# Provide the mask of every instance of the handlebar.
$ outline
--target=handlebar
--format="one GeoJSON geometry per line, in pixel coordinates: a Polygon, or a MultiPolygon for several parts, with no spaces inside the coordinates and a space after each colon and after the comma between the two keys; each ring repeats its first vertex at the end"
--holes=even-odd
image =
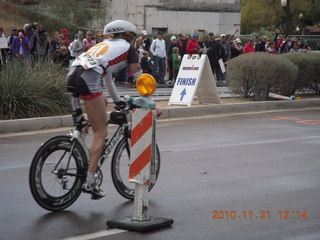
{"type": "Polygon", "coordinates": [[[159,117],[162,113],[161,109],[155,106],[157,105],[150,99],[143,97],[134,98],[128,95],[125,95],[124,97],[124,101],[121,102],[121,104],[117,104],[115,107],[116,110],[121,111],[127,112],[134,109],[144,107],[150,109],[155,109],[157,113],[157,117],[159,117]]]}

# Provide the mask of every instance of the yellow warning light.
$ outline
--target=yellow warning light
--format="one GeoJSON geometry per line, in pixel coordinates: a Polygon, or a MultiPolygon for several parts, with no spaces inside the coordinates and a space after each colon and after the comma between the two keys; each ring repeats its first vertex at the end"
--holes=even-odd
{"type": "Polygon", "coordinates": [[[155,92],[156,88],[156,81],[152,75],[148,74],[141,74],[136,81],[136,87],[138,92],[143,96],[149,96],[153,94],[155,92]]]}

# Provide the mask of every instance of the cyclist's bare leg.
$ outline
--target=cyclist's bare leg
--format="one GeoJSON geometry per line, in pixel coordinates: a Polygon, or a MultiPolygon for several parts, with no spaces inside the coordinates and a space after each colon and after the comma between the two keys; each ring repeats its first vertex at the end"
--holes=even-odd
{"type": "Polygon", "coordinates": [[[88,118],[90,122],[94,135],[92,144],[90,148],[90,162],[88,168],[88,173],[94,173],[96,172],[99,159],[107,133],[106,122],[106,104],[104,96],[100,94],[100,96],[90,100],[85,100],[84,103],[88,118]]]}

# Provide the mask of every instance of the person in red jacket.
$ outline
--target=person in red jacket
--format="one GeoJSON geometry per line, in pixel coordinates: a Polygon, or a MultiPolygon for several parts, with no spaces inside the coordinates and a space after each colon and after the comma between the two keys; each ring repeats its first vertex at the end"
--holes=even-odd
{"type": "Polygon", "coordinates": [[[243,53],[246,53],[255,52],[255,49],[252,43],[254,41],[252,40],[254,39],[250,38],[249,37],[248,42],[243,49],[243,53]]]}
{"type": "Polygon", "coordinates": [[[68,44],[69,47],[70,45],[70,41],[68,37],[69,33],[67,29],[62,29],[61,32],[62,35],[64,35],[64,39],[68,44]]]}
{"type": "Polygon", "coordinates": [[[190,57],[193,54],[198,54],[199,52],[200,47],[199,46],[197,42],[198,38],[198,35],[194,33],[192,34],[191,35],[191,40],[188,42],[186,50],[189,55],[190,53],[190,57]]]}

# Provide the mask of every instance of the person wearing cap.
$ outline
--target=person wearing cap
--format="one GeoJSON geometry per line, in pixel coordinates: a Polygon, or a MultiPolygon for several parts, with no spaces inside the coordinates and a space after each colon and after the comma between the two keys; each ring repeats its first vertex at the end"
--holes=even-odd
{"type": "Polygon", "coordinates": [[[153,54],[154,58],[153,75],[158,83],[163,84],[165,84],[166,83],[164,79],[165,73],[165,68],[166,50],[166,46],[165,42],[163,38],[163,34],[162,32],[158,32],[157,37],[152,43],[150,47],[150,52],[153,54]]]}
{"type": "Polygon", "coordinates": [[[61,30],[61,33],[64,37],[64,42],[65,40],[68,44],[68,47],[70,45],[70,41],[68,37],[69,35],[69,34],[68,30],[64,28],[64,29],[61,30]]]}
{"type": "MultiPolygon", "coordinates": [[[[225,69],[226,67],[227,62],[231,59],[231,50],[230,45],[227,39],[228,39],[226,34],[221,34],[220,37],[220,44],[224,50],[224,54],[225,58],[224,57],[223,61],[225,65],[225,69]]],[[[223,83],[225,83],[226,72],[225,72],[221,74],[221,78],[223,83]]]]}
{"type": "Polygon", "coordinates": [[[246,53],[255,52],[255,49],[253,45],[253,38],[250,37],[248,40],[248,41],[243,49],[243,53],[246,53]]]}
{"type": "Polygon", "coordinates": [[[230,45],[227,40],[226,35],[227,34],[221,34],[220,37],[220,44],[224,47],[226,59],[227,62],[231,57],[231,52],[230,45]]]}
{"type": "Polygon", "coordinates": [[[12,51],[13,55],[19,59],[27,58],[29,53],[29,40],[28,38],[24,36],[24,32],[21,28],[18,32],[18,36],[14,38],[12,45],[12,51]]]}
{"type": "Polygon", "coordinates": [[[240,55],[241,54],[243,53],[237,49],[236,46],[236,42],[234,41],[230,43],[231,53],[231,59],[236,57],[240,55]]]}
{"type": "Polygon", "coordinates": [[[235,46],[235,47],[239,52],[241,55],[243,52],[243,46],[241,44],[241,39],[240,38],[236,38],[235,42],[234,40],[235,46]]]}
{"type": "Polygon", "coordinates": [[[74,58],[75,58],[74,53],[73,51],[74,47],[75,44],[78,39],[78,34],[75,34],[74,37],[74,39],[70,44],[67,49],[69,50],[69,54],[71,59],[74,58]]]}
{"type": "Polygon", "coordinates": [[[309,45],[309,41],[308,40],[304,40],[304,48],[303,46],[304,52],[310,52],[311,51],[311,47],[309,45]]]}
{"type": "Polygon", "coordinates": [[[188,41],[186,49],[187,53],[191,56],[193,54],[198,54],[199,52],[200,47],[199,46],[197,42],[198,38],[198,35],[196,33],[192,33],[194,34],[191,34],[191,39],[188,41]]]}
{"type": "Polygon", "coordinates": [[[146,30],[143,30],[141,36],[141,37],[143,41],[143,47],[144,51],[150,51],[150,48],[152,43],[152,39],[150,38],[149,37],[149,36],[146,30]]]}
{"type": "Polygon", "coordinates": [[[175,36],[171,36],[170,40],[170,44],[167,52],[167,62],[169,70],[169,83],[173,83],[173,66],[172,51],[174,47],[178,47],[179,49],[179,44],[177,42],[177,38],[175,36]]]}
{"type": "Polygon", "coordinates": [[[39,23],[37,23],[36,26],[36,30],[33,34],[30,40],[29,51],[31,55],[33,61],[35,61],[44,62],[48,52],[49,47],[48,40],[48,34],[46,30],[44,28],[43,24],[39,23]]]}
{"type": "Polygon", "coordinates": [[[14,38],[18,36],[18,32],[16,27],[14,26],[13,26],[10,28],[11,32],[10,36],[7,37],[8,48],[9,59],[10,60],[8,61],[13,60],[14,54],[13,56],[12,50],[12,46],[14,38]]]}

